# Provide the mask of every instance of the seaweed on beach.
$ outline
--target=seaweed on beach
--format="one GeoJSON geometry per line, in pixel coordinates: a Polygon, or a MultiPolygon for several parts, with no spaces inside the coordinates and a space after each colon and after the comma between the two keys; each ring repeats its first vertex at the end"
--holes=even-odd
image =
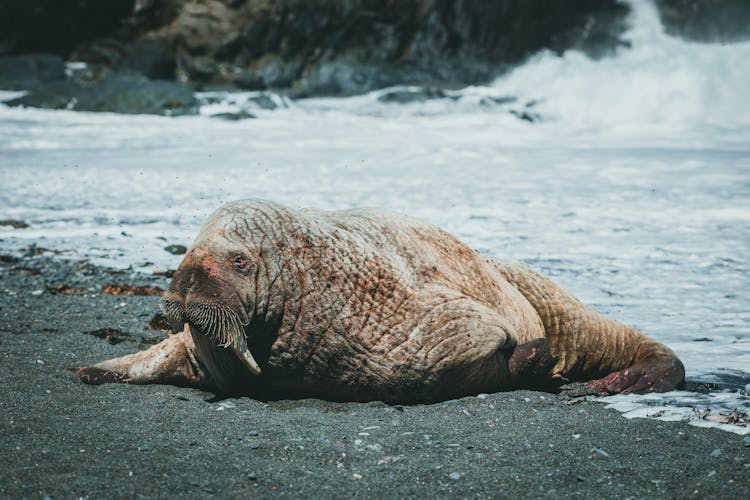
{"type": "Polygon", "coordinates": [[[142,295],[155,296],[162,295],[163,291],[161,288],[157,287],[132,285],[116,283],[102,285],[101,293],[113,295],[142,295]]]}

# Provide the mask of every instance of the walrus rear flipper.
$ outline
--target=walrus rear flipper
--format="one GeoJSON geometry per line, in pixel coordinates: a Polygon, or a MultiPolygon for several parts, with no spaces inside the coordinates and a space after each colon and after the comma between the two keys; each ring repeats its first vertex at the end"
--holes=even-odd
{"type": "Polygon", "coordinates": [[[207,375],[195,357],[195,348],[189,331],[186,326],[186,330],[170,337],[147,350],[101,362],[95,365],[76,368],[69,370],[85,383],[96,385],[107,383],[160,384],[170,384],[179,386],[204,388],[207,384],[207,375]]]}
{"type": "Polygon", "coordinates": [[[561,390],[568,390],[570,395],[629,393],[664,392],[681,387],[684,382],[684,367],[678,358],[669,348],[638,331],[609,318],[587,307],[571,294],[540,274],[521,265],[495,262],[496,269],[521,292],[540,316],[545,330],[545,335],[551,346],[551,354],[560,358],[553,371],[572,381],[586,381],[586,383],[563,386],[561,390]]]}
{"type": "Polygon", "coordinates": [[[631,393],[640,394],[650,392],[665,392],[680,388],[684,385],[684,367],[678,358],[674,355],[670,356],[658,347],[664,347],[655,342],[650,345],[643,345],[639,348],[633,363],[630,367],[610,374],[602,378],[586,382],[566,385],[560,388],[566,394],[573,397],[588,395],[608,395],[620,393],[631,393]]]}

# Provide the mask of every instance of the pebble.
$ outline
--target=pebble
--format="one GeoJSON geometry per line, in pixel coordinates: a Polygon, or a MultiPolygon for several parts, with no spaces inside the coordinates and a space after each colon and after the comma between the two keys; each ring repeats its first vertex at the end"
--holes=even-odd
{"type": "Polygon", "coordinates": [[[746,447],[750,447],[750,436],[745,436],[743,440],[745,448],[746,447]]]}
{"type": "Polygon", "coordinates": [[[461,474],[457,472],[453,472],[449,474],[449,478],[452,480],[456,481],[460,479],[461,478],[461,474]]]}
{"type": "Polygon", "coordinates": [[[187,249],[184,245],[169,245],[164,248],[165,251],[174,255],[181,255],[186,253],[187,249]]]}
{"type": "Polygon", "coordinates": [[[38,296],[42,294],[43,292],[43,290],[35,290],[31,292],[32,297],[33,296],[38,296]]]}
{"type": "Polygon", "coordinates": [[[260,448],[260,444],[256,443],[252,443],[251,445],[250,443],[250,448],[253,449],[258,449],[260,448]]]}
{"type": "Polygon", "coordinates": [[[254,472],[248,472],[247,477],[248,480],[252,481],[256,481],[257,479],[257,474],[254,472]]]}
{"type": "Polygon", "coordinates": [[[717,472],[714,470],[712,470],[708,472],[708,477],[712,477],[712,476],[716,475],[717,472]]]}
{"type": "Polygon", "coordinates": [[[600,448],[596,448],[592,450],[592,451],[606,458],[610,457],[609,453],[600,448]]]}
{"type": "Polygon", "coordinates": [[[353,479],[357,480],[362,479],[363,476],[361,474],[357,473],[353,473],[352,476],[353,479]]]}
{"type": "Polygon", "coordinates": [[[710,452],[709,456],[713,457],[714,458],[719,457],[722,453],[721,449],[717,448],[710,452]]]}

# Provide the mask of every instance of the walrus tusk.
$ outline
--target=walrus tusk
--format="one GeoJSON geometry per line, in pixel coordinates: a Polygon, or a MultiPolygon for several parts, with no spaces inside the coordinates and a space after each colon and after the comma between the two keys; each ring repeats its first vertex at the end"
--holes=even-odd
{"type": "Polygon", "coordinates": [[[260,375],[261,370],[248,348],[244,337],[241,337],[234,340],[232,344],[232,348],[237,357],[241,360],[251,373],[255,375],[260,375]]]}
{"type": "MultiPolygon", "coordinates": [[[[232,343],[232,349],[237,357],[241,360],[251,373],[255,375],[260,375],[261,370],[248,348],[244,340],[244,337],[240,337],[232,343]]],[[[185,322],[183,331],[188,335],[190,335],[190,326],[188,322],[185,322]]]]}

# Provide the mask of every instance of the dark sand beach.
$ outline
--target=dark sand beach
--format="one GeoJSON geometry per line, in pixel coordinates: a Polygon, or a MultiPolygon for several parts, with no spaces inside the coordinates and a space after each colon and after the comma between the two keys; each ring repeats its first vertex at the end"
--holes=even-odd
{"type": "Polygon", "coordinates": [[[285,400],[262,402],[246,398],[218,400],[210,393],[168,386],[84,385],[63,370],[143,349],[166,334],[145,328],[158,311],[159,297],[102,294],[102,286],[114,283],[165,288],[169,279],[128,271],[114,271],[79,262],[54,260],[41,256],[18,259],[4,256],[0,265],[0,423],[0,496],[7,498],[209,497],[386,498],[417,497],[642,498],[750,498],[750,443],[742,436],[714,429],[697,428],[684,423],[625,418],[601,404],[530,391],[482,395],[432,405],[392,406],[381,403],[334,403],[316,400],[285,400]]]}

